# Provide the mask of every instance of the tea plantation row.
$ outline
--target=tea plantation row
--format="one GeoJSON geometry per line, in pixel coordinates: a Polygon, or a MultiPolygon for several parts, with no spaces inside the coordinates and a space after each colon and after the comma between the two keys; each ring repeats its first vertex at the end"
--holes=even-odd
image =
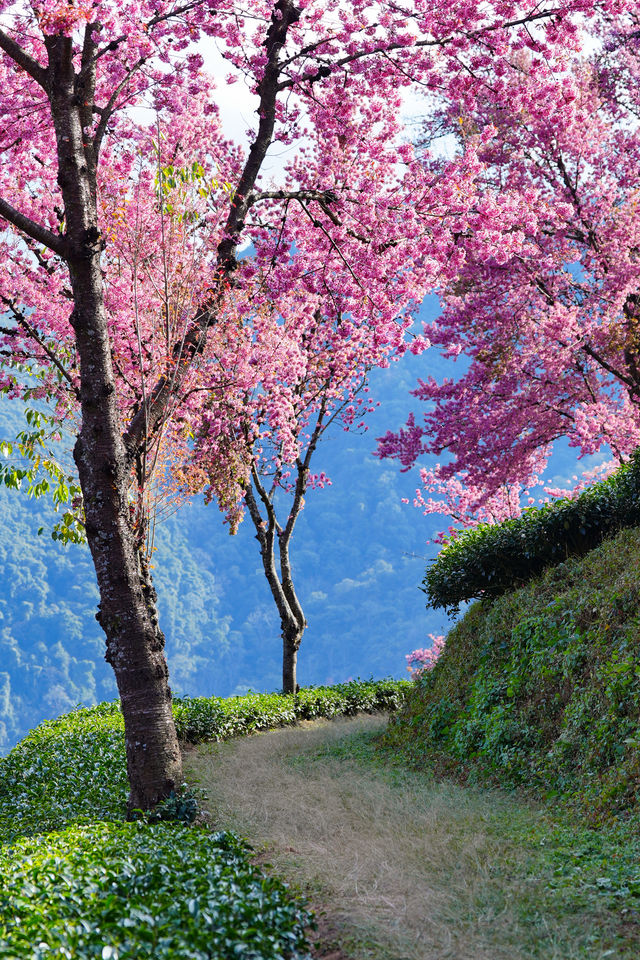
{"type": "MultiPolygon", "coordinates": [[[[7,757],[0,760],[0,957],[9,960],[164,960],[238,960],[301,960],[309,955],[305,931],[313,921],[307,909],[280,881],[262,874],[252,865],[245,842],[227,832],[212,833],[203,826],[160,819],[175,816],[192,820],[194,800],[187,795],[174,797],[154,819],[125,822],[127,789],[122,720],[118,703],[79,710],[36,728],[7,757]]],[[[213,698],[183,699],[174,704],[180,738],[194,742],[221,739],[307,718],[352,714],[361,710],[394,709],[403,701],[408,683],[382,680],[303,690],[296,696],[252,695],[224,700],[213,698]]]]}

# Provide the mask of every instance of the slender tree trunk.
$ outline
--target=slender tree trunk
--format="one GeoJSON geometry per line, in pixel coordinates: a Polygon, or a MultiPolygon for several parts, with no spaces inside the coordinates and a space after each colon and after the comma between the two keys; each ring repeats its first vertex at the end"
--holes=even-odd
{"type": "MultiPolygon", "coordinates": [[[[297,686],[297,655],[307,622],[294,588],[289,557],[289,542],[295,521],[295,517],[284,530],[278,524],[273,503],[264,489],[259,477],[254,469],[252,479],[261,501],[266,510],[267,522],[263,520],[252,485],[248,483],[245,493],[245,501],[256,530],[256,538],[259,543],[264,572],[280,616],[283,648],[282,671],[282,688],[284,693],[295,693],[297,686]],[[280,576],[276,564],[275,547],[276,537],[278,541],[280,576]]],[[[299,496],[293,509],[299,510],[300,500],[299,496]]]]}
{"type": "Polygon", "coordinates": [[[282,633],[283,647],[282,678],[282,688],[284,693],[297,693],[297,657],[304,630],[304,627],[300,628],[299,624],[295,620],[283,625],[282,633]]]}
{"type": "Polygon", "coordinates": [[[83,112],[92,98],[92,90],[78,87],[69,37],[47,38],[49,61],[47,86],[58,145],[59,181],[63,195],[67,225],[65,241],[74,305],[70,320],[75,332],[79,363],[82,425],[74,450],[84,502],[86,533],[96,571],[100,597],[98,619],[106,635],[106,659],[114,669],[124,716],[127,767],[130,786],[129,809],[149,809],[182,783],[181,758],[173,718],[163,635],[159,629],[153,586],[134,531],[128,498],[131,458],[123,440],[103,297],[100,237],[97,212],[96,158],[82,131],[91,121],[83,112]]]}
{"type": "Polygon", "coordinates": [[[283,659],[283,693],[297,693],[297,655],[307,623],[302,607],[294,587],[289,552],[289,544],[291,532],[287,533],[286,527],[279,536],[280,572],[280,579],[282,592],[286,601],[285,608],[289,615],[282,619],[283,659]]]}
{"type": "Polygon", "coordinates": [[[280,616],[283,648],[282,665],[282,692],[293,694],[297,692],[297,655],[307,623],[303,609],[294,586],[289,549],[296,522],[303,505],[307,486],[310,462],[320,437],[325,427],[326,401],[322,399],[315,424],[304,458],[296,459],[296,481],[288,517],[284,526],[278,522],[274,500],[281,478],[277,476],[269,492],[265,489],[255,465],[252,470],[251,481],[245,489],[245,502],[255,528],[265,575],[280,616]],[[279,563],[279,575],[275,555],[276,538],[278,543],[279,563]],[[264,508],[266,516],[261,515],[258,498],[264,508]]]}

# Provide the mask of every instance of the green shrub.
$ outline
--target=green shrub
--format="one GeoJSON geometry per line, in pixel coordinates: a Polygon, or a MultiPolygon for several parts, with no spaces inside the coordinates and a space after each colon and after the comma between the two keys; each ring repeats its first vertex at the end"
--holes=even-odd
{"type": "Polygon", "coordinates": [[[59,958],[117,960],[188,958],[192,960],[238,960],[272,960],[306,956],[304,927],[309,918],[290,900],[282,883],[261,875],[248,859],[246,847],[231,834],[164,824],[152,825],[138,823],[97,823],[90,826],[75,826],[46,838],[25,838],[0,854],[0,872],[3,881],[0,896],[0,958],[59,958]]]}
{"type": "Polygon", "coordinates": [[[574,500],[559,500],[539,508],[530,508],[519,518],[496,524],[483,524],[473,529],[463,531],[443,548],[434,562],[428,568],[422,585],[430,606],[457,612],[460,603],[473,598],[494,597],[525,584],[538,575],[548,566],[556,565],[573,556],[581,556],[598,545],[607,536],[620,529],[640,524],[640,453],[636,452],[629,463],[620,468],[615,474],[585,491],[574,500]]]}
{"type": "Polygon", "coordinates": [[[171,791],[170,795],[155,806],[152,811],[142,814],[141,819],[146,819],[146,823],[156,823],[165,821],[172,822],[180,822],[188,824],[195,822],[198,812],[198,803],[196,795],[187,785],[183,785],[178,791],[171,791]]]}
{"type": "MultiPolygon", "coordinates": [[[[80,709],[35,728],[6,758],[0,758],[0,957],[9,960],[163,960],[302,960],[309,955],[304,931],[312,919],[301,901],[291,895],[280,881],[262,875],[252,866],[246,845],[235,836],[188,825],[196,813],[195,797],[184,789],[167,799],[153,814],[131,823],[125,822],[128,789],[121,714],[118,703],[80,709]]],[[[405,681],[369,681],[301,691],[296,697],[253,694],[228,700],[201,698],[176,700],[174,709],[180,736],[190,740],[221,739],[306,718],[398,707],[411,684],[405,681]]]]}
{"type": "Polygon", "coordinates": [[[195,743],[214,740],[223,740],[255,731],[295,723],[302,719],[328,718],[340,715],[351,715],[361,711],[394,710],[402,703],[411,685],[409,681],[397,681],[388,679],[379,681],[355,681],[329,687],[302,688],[298,694],[250,694],[226,699],[218,698],[177,698],[173,708],[179,737],[188,742],[195,743]]]}
{"type": "Polygon", "coordinates": [[[391,721],[386,743],[418,765],[441,765],[467,776],[494,779],[508,786],[527,786],[541,795],[560,795],[592,819],[640,811],[640,529],[624,530],[587,555],[547,570],[540,578],[489,603],[474,605],[448,635],[445,648],[433,670],[415,682],[405,705],[391,721]]]}

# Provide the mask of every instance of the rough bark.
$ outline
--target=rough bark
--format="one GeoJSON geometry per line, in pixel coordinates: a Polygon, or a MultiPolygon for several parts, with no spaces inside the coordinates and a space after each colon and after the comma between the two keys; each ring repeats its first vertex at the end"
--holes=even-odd
{"type": "Polygon", "coordinates": [[[304,627],[300,628],[297,623],[291,623],[283,626],[282,634],[283,648],[282,673],[282,688],[284,693],[295,694],[299,688],[297,681],[297,659],[298,651],[303,635],[304,627]]]}
{"type": "Polygon", "coordinates": [[[297,655],[307,623],[303,610],[294,588],[289,555],[289,539],[286,535],[286,528],[279,535],[280,571],[280,581],[283,593],[286,600],[286,616],[281,619],[283,650],[282,683],[284,693],[295,693],[297,689],[297,655]]]}
{"type": "Polygon", "coordinates": [[[100,267],[101,238],[99,233],[96,200],[96,161],[91,144],[84,143],[82,106],[87,90],[78,90],[70,40],[61,36],[47,39],[49,60],[46,88],[51,106],[58,148],[58,177],[63,196],[67,224],[65,258],[68,263],[74,303],[71,322],[75,332],[79,360],[82,425],[74,450],[84,502],[87,538],[96,570],[100,599],[98,619],[106,635],[106,659],[114,669],[124,716],[127,764],[130,786],[129,809],[149,809],[182,783],[181,758],[172,714],[163,636],[159,628],[155,605],[155,595],[134,530],[128,502],[129,472],[117,406],[100,267]]]}

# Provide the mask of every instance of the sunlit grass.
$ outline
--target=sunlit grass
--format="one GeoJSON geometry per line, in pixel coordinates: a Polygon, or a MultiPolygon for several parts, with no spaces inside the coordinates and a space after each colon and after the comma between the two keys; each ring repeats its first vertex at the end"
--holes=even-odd
{"type": "Polygon", "coordinates": [[[556,822],[545,809],[497,791],[444,783],[388,760],[376,748],[376,736],[385,724],[381,718],[359,718],[352,721],[319,722],[302,727],[253,736],[233,743],[203,746],[188,756],[190,776],[197,777],[205,790],[215,826],[231,828],[250,838],[278,870],[310,894],[338,925],[340,946],[355,960],[532,960],[599,960],[608,956],[623,960],[637,957],[632,925],[604,895],[590,897],[580,874],[561,877],[562,855],[585,840],[580,829],[561,819],[556,822]]]}

